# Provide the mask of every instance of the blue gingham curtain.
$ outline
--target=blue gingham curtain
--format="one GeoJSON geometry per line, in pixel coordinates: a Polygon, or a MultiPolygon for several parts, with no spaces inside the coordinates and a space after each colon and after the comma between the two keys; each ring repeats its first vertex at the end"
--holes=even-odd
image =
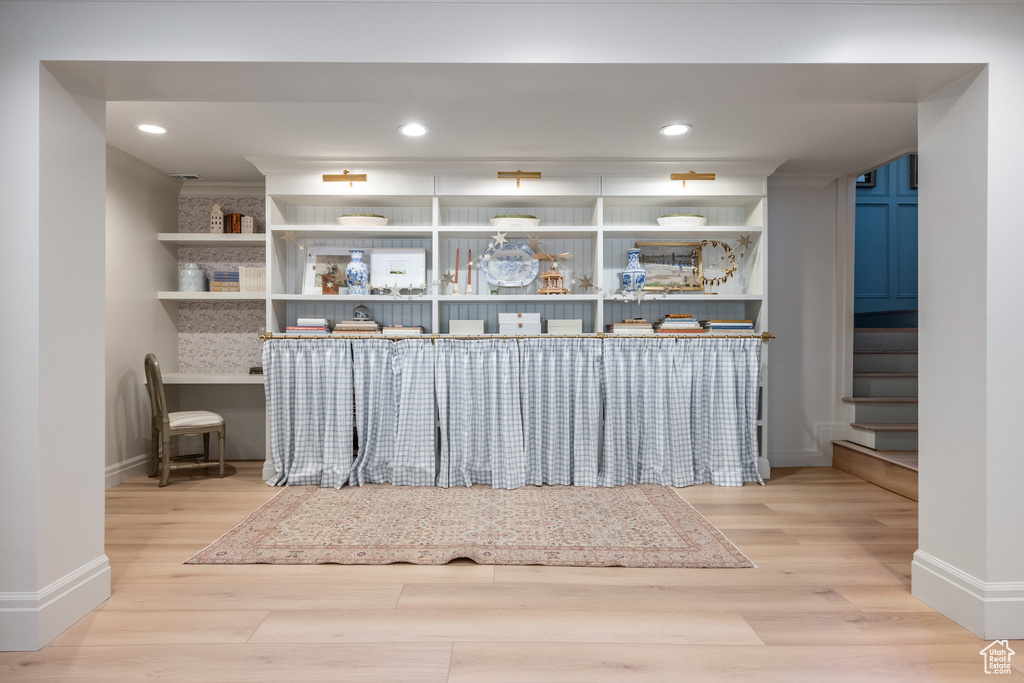
{"type": "Polygon", "coordinates": [[[594,338],[524,339],[519,341],[520,355],[520,380],[524,437],[526,453],[525,465],[515,472],[514,486],[549,484],[596,486],[598,482],[599,444],[601,429],[601,371],[602,341],[594,338]]]}
{"type": "Polygon", "coordinates": [[[395,439],[391,465],[391,483],[398,485],[433,486],[436,478],[436,411],[434,393],[434,352],[430,340],[408,339],[393,343],[394,394],[397,405],[395,439]]]}
{"type": "Polygon", "coordinates": [[[309,340],[272,339],[264,343],[263,352],[266,401],[270,428],[271,456],[277,474],[266,483],[272,485],[295,484],[338,488],[347,481],[352,460],[353,434],[351,340],[323,339],[309,340]]]}
{"type": "Polygon", "coordinates": [[[381,483],[391,481],[390,475],[395,448],[396,418],[396,398],[394,394],[393,342],[385,339],[366,339],[352,345],[352,365],[356,432],[358,440],[358,454],[351,466],[350,484],[357,485],[368,483],[381,483]]]}
{"type": "Polygon", "coordinates": [[[438,339],[435,343],[435,387],[440,425],[440,467],[436,485],[445,487],[478,483],[489,484],[496,488],[514,488],[526,464],[520,403],[518,345],[514,339],[481,339],[474,340],[438,339]]]}
{"type": "Polygon", "coordinates": [[[598,484],[606,486],[640,483],[683,486],[710,482],[721,485],[741,485],[747,481],[762,482],[756,468],[757,452],[756,423],[758,378],[760,370],[760,339],[623,339],[605,338],[603,364],[605,403],[604,438],[598,484]]]}

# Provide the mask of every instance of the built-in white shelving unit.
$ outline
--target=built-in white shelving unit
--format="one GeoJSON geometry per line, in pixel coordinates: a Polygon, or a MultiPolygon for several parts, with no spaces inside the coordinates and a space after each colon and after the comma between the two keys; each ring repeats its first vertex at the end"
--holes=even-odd
{"type": "MultiPolygon", "coordinates": [[[[604,333],[606,324],[640,316],[655,322],[668,313],[689,313],[699,319],[751,319],[756,333],[768,331],[766,207],[767,178],[777,165],[773,162],[626,162],[609,164],[564,162],[338,162],[286,159],[250,159],[267,177],[267,226],[265,238],[269,290],[266,294],[266,331],[280,334],[300,317],[327,317],[335,321],[348,319],[357,305],[369,306],[373,318],[383,324],[421,325],[427,333],[447,334],[450,319],[484,319],[487,333],[497,332],[499,312],[537,312],[544,318],[582,318],[584,334],[604,333]],[[540,227],[509,230],[505,238],[514,242],[537,238],[546,253],[572,253],[572,259],[558,262],[578,278],[587,275],[600,289],[581,290],[576,284],[568,295],[537,295],[540,278],[522,287],[492,289],[477,268],[473,273],[474,295],[454,294],[436,287],[397,298],[382,293],[363,296],[302,294],[305,255],[302,247],[372,248],[424,248],[428,284],[455,270],[456,252],[460,253],[459,284],[465,288],[467,254],[483,255],[496,232],[489,218],[510,213],[537,215],[540,227]],[[742,236],[750,240],[737,274],[708,292],[676,293],[638,303],[616,294],[627,250],[640,241],[726,241],[734,245],[742,236]],[[656,223],[660,215],[696,212],[708,217],[708,225],[697,228],[664,228],[656,223]],[[389,218],[387,227],[343,227],[336,224],[339,215],[372,212],[389,218]],[[515,182],[496,178],[496,171],[526,168],[543,171],[542,180],[524,180],[518,189],[515,182]],[[367,174],[366,182],[324,183],[322,175],[344,170],[367,174]],[[718,174],[715,181],[671,181],[669,174],[694,169],[718,174]]],[[[761,454],[766,453],[763,401],[759,423],[761,454]]],[[[173,298],[176,293],[162,292],[160,298],[173,298]]],[[[762,454],[763,474],[769,470],[762,454]]]]}

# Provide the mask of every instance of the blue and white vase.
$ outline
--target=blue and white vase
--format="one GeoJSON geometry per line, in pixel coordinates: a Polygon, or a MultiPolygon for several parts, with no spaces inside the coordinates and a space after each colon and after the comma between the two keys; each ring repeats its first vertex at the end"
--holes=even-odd
{"type": "Polygon", "coordinates": [[[646,279],[646,272],[639,262],[640,249],[628,249],[627,254],[628,262],[621,274],[622,291],[625,293],[630,293],[642,290],[644,287],[646,279]]]}
{"type": "Polygon", "coordinates": [[[361,260],[365,250],[354,249],[350,249],[351,259],[345,270],[348,286],[348,293],[351,295],[367,295],[368,273],[368,266],[361,260]]]}
{"type": "Polygon", "coordinates": [[[206,291],[206,286],[204,272],[198,263],[182,263],[179,268],[179,292],[201,292],[206,291]]]}

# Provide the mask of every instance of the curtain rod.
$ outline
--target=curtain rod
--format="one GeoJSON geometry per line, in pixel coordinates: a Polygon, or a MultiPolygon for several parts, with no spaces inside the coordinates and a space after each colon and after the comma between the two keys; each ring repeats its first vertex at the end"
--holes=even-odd
{"type": "Polygon", "coordinates": [[[350,333],[323,335],[286,335],[270,333],[260,334],[260,339],[264,341],[272,339],[343,339],[347,338],[366,339],[385,339],[391,341],[399,341],[407,339],[447,339],[464,340],[501,339],[551,339],[602,338],[613,339],[618,338],[641,339],[661,338],[748,339],[759,339],[766,342],[777,337],[773,334],[765,332],[759,334],[735,335],[702,334],[698,333],[629,335],[630,334],[609,334],[603,333],[564,335],[554,334],[532,335],[449,335],[429,334],[407,335],[385,335],[377,333],[361,334],[350,333]]]}

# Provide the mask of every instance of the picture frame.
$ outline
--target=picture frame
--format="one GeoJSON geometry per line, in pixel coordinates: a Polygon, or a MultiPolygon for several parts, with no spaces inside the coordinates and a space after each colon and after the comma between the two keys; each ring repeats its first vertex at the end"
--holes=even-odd
{"type": "Polygon", "coordinates": [[[400,289],[426,289],[426,250],[422,248],[377,248],[372,251],[370,261],[370,288],[375,289],[385,289],[396,286],[400,289]]]}
{"type": "Polygon", "coordinates": [[[856,181],[856,187],[859,189],[872,189],[876,187],[877,181],[877,177],[876,170],[872,170],[858,177],[856,181]]]}
{"type": "Polygon", "coordinates": [[[914,191],[918,190],[918,154],[909,154],[909,189],[914,191]]]}
{"type": "Polygon", "coordinates": [[[676,291],[703,291],[702,274],[701,243],[692,241],[637,241],[634,247],[640,250],[639,259],[640,265],[646,270],[645,291],[669,292],[676,291]]]}
{"type": "Polygon", "coordinates": [[[333,263],[339,266],[340,273],[339,286],[346,287],[345,270],[351,259],[350,247],[315,246],[306,248],[302,294],[322,294],[322,285],[320,276],[326,267],[333,263]]]}

